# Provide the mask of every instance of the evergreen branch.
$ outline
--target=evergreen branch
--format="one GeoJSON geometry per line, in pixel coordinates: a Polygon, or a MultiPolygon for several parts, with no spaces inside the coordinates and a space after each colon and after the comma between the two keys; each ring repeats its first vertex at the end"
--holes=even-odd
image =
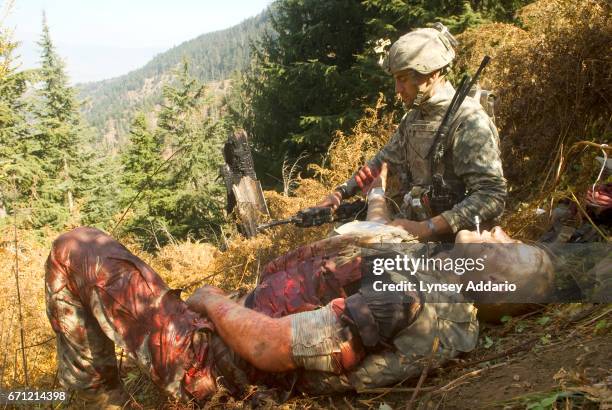
{"type": "Polygon", "coordinates": [[[111,236],[114,236],[116,230],[123,221],[125,217],[135,202],[150,184],[154,176],[156,176],[159,171],[174,158],[176,154],[185,150],[189,146],[180,144],[182,145],[175,151],[165,160],[148,176],[146,181],[129,203],[127,207],[122,214],[122,215],[111,231],[111,236]]]}

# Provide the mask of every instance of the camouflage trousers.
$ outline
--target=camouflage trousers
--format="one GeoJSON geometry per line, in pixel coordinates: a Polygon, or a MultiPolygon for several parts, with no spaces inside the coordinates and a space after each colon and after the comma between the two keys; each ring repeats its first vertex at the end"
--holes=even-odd
{"type": "MultiPolygon", "coordinates": [[[[101,388],[112,388],[120,383],[114,347],[119,347],[136,360],[139,366],[151,376],[153,382],[172,396],[184,400],[205,398],[216,390],[216,377],[222,374],[211,353],[211,341],[216,339],[212,322],[189,309],[179,296],[179,291],[170,289],[152,269],[118,242],[97,229],[81,227],[60,236],[54,243],[46,264],[46,292],[47,314],[57,337],[58,378],[64,388],[94,392],[101,388]]],[[[345,287],[358,282],[362,276],[357,239],[344,236],[326,239],[301,247],[274,260],[263,268],[260,283],[244,302],[247,307],[272,317],[279,317],[294,313],[312,310],[328,303],[334,299],[346,297],[345,287]]],[[[265,376],[250,368],[248,381],[258,383],[265,376]]]]}
{"type": "Polygon", "coordinates": [[[140,367],[151,375],[152,380],[169,394],[177,398],[204,397],[216,389],[211,363],[207,354],[207,335],[213,328],[211,322],[188,309],[176,290],[171,290],[151,268],[116,241],[97,229],[81,227],[62,235],[54,243],[46,264],[46,292],[47,314],[57,338],[58,379],[64,388],[95,392],[101,388],[111,388],[120,384],[115,352],[116,345],[134,358],[140,367]]]}

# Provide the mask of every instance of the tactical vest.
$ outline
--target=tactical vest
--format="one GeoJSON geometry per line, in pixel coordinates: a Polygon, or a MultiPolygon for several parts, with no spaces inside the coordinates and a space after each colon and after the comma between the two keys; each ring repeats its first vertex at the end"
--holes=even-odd
{"type": "MultiPolygon", "coordinates": [[[[402,186],[410,186],[411,190],[404,195],[401,211],[404,217],[414,220],[423,220],[428,219],[450,209],[465,198],[467,194],[464,182],[454,173],[453,158],[453,144],[456,131],[462,124],[467,116],[475,110],[483,110],[481,102],[471,97],[467,97],[452,121],[450,131],[444,144],[445,150],[441,161],[434,161],[434,139],[450,102],[450,98],[442,104],[427,108],[428,112],[426,117],[421,108],[412,109],[403,117],[399,130],[403,135],[401,147],[404,151],[404,156],[407,160],[407,164],[400,173],[400,181],[402,186]],[[440,181],[433,177],[437,173],[443,180],[444,188],[440,190],[440,181]]],[[[493,111],[492,94],[483,90],[477,89],[474,94],[477,98],[484,100],[489,108],[493,111]]],[[[492,132],[497,133],[491,121],[492,132]]]]}

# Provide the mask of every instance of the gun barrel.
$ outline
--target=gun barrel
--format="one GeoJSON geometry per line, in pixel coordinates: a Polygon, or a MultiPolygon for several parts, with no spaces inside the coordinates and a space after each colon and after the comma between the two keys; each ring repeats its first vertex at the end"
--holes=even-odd
{"type": "Polygon", "coordinates": [[[291,217],[293,218],[288,218],[280,220],[272,221],[268,223],[262,224],[257,226],[257,231],[260,232],[275,226],[283,225],[295,222],[295,218],[291,217]]]}

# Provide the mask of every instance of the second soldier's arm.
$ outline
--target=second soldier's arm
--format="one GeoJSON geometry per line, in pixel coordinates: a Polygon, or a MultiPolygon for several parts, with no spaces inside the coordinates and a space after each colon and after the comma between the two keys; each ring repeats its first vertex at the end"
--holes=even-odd
{"type": "MultiPolygon", "coordinates": [[[[373,157],[366,164],[369,168],[378,172],[381,168],[383,162],[387,163],[391,173],[396,173],[406,163],[405,152],[405,139],[404,132],[410,113],[407,113],[402,119],[398,128],[384,147],[373,157]]],[[[358,193],[359,186],[356,180],[357,172],[343,184],[336,188],[336,191],[340,191],[343,199],[349,198],[358,193]]]]}
{"type": "Polygon", "coordinates": [[[499,138],[494,125],[487,115],[479,109],[468,114],[456,131],[453,141],[453,163],[455,174],[462,180],[465,185],[467,196],[450,210],[444,212],[440,215],[447,221],[454,234],[462,229],[473,229],[475,217],[479,215],[480,221],[490,221],[501,215],[504,209],[507,192],[507,187],[502,168],[499,147],[499,138]]]}

